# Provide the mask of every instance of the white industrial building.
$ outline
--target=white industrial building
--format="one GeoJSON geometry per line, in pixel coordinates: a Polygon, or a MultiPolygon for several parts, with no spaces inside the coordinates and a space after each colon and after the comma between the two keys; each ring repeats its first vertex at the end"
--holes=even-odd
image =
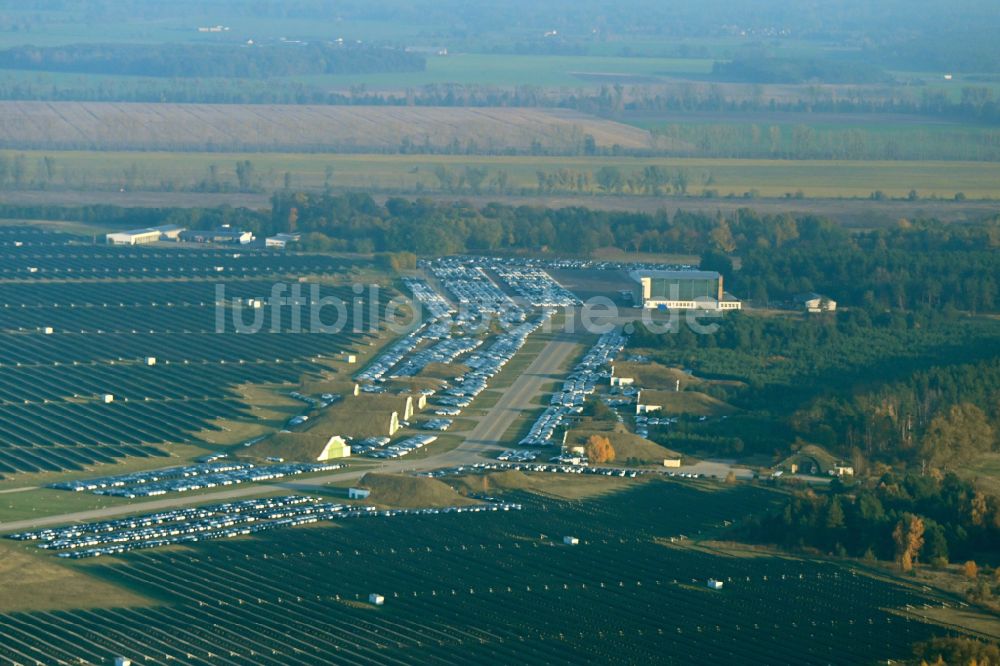
{"type": "Polygon", "coordinates": [[[106,234],[107,243],[113,245],[133,245],[146,244],[166,240],[176,241],[185,228],[174,225],[164,225],[162,226],[146,228],[106,234]]]}

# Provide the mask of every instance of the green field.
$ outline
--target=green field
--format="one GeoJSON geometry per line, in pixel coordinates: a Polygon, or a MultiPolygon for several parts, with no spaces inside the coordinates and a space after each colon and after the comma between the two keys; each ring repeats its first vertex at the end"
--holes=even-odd
{"type": "Polygon", "coordinates": [[[709,113],[635,113],[627,113],[618,120],[652,131],[656,147],[679,156],[713,157],[875,160],[917,160],[1000,161],[1000,132],[991,126],[934,120],[920,116],[897,114],[755,112],[709,113]]]}
{"type": "Polygon", "coordinates": [[[550,56],[459,53],[446,56],[429,57],[425,72],[301,77],[295,79],[312,84],[343,87],[364,84],[373,89],[397,90],[428,85],[449,83],[487,85],[506,87],[525,85],[549,87],[590,87],[617,83],[628,84],[665,82],[667,77],[683,75],[704,76],[711,72],[713,60],[703,59],[650,58],[631,58],[607,56],[550,56]]]}
{"type": "MultiPolygon", "coordinates": [[[[562,170],[589,175],[590,181],[583,194],[602,194],[592,175],[602,167],[617,167],[624,176],[641,172],[647,166],[661,166],[669,172],[683,171],[688,176],[688,196],[701,197],[707,192],[717,197],[738,196],[782,197],[801,191],[806,198],[867,198],[878,189],[889,197],[902,198],[914,189],[920,197],[952,198],[961,191],[970,199],[1000,198],[1000,163],[913,161],[760,160],[681,158],[570,157],[401,155],[193,153],[74,151],[27,151],[23,153],[29,166],[37,165],[46,155],[54,158],[56,166],[55,189],[63,187],[120,190],[131,177],[133,190],[194,190],[206,182],[214,165],[218,188],[236,190],[235,164],[249,158],[265,190],[281,188],[287,172],[294,188],[323,188],[329,169],[333,169],[331,183],[334,188],[405,192],[439,192],[462,195],[474,194],[469,188],[443,189],[435,170],[442,166],[459,176],[468,168],[484,168],[488,174],[482,194],[498,194],[489,182],[501,170],[509,176],[506,194],[533,194],[538,192],[538,172],[554,174],[562,170]]],[[[564,193],[580,193],[574,187],[564,193]]]]}

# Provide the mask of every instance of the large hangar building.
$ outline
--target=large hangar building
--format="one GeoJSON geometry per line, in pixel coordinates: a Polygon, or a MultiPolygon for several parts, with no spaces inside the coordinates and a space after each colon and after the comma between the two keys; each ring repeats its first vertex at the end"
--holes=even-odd
{"type": "Polygon", "coordinates": [[[739,310],[742,306],[742,302],[724,290],[722,274],[714,271],[680,270],[639,270],[629,274],[639,285],[639,300],[644,308],[689,310],[693,309],[714,310],[739,310]]]}

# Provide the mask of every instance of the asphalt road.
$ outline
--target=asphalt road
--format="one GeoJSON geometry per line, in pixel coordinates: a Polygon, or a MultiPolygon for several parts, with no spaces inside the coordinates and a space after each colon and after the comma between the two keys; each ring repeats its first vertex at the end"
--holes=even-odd
{"type": "MultiPolygon", "coordinates": [[[[564,377],[563,366],[580,343],[578,336],[561,331],[548,343],[520,376],[505,390],[496,404],[479,422],[468,435],[464,443],[455,452],[459,454],[475,453],[480,459],[483,453],[488,452],[505,443],[503,436],[514,421],[523,413],[540,407],[536,399],[543,391],[545,384],[564,377]]],[[[458,460],[456,464],[465,464],[466,460],[458,460]]]]}

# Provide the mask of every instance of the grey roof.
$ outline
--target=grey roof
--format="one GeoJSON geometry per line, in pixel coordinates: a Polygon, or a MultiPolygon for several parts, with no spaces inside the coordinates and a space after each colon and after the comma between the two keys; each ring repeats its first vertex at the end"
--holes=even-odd
{"type": "Polygon", "coordinates": [[[645,277],[657,279],[718,279],[721,277],[719,273],[715,271],[685,270],[637,270],[630,273],[630,277],[636,280],[645,277]]]}
{"type": "Polygon", "coordinates": [[[173,231],[182,231],[185,229],[177,225],[164,225],[160,226],[114,232],[112,233],[117,233],[131,235],[137,235],[155,232],[162,233],[173,231]]]}

